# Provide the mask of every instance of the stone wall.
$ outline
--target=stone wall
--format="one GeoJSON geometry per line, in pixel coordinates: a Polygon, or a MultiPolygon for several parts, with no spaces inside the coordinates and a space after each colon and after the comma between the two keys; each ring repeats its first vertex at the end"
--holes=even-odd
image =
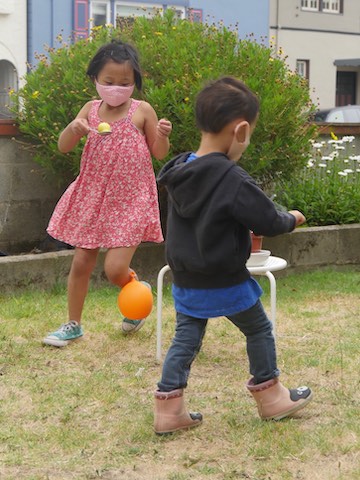
{"type": "Polygon", "coordinates": [[[0,251],[11,253],[17,253],[23,251],[29,251],[41,241],[46,235],[45,230],[54,207],[62,192],[57,185],[56,180],[50,176],[36,163],[32,159],[30,152],[25,148],[19,136],[14,137],[10,135],[6,136],[0,134],[0,251]]]}
{"type": "MultiPolygon", "coordinates": [[[[352,224],[354,225],[322,227],[300,228],[291,233],[272,238],[264,238],[263,248],[271,251],[272,255],[281,257],[287,260],[289,267],[285,270],[276,272],[275,276],[283,276],[293,272],[322,268],[326,266],[341,268],[346,266],[360,271],[360,224],[352,224]]],[[[30,285],[34,285],[39,288],[51,288],[57,283],[65,283],[67,278],[73,256],[73,251],[62,251],[49,253],[0,257],[0,292],[30,285]]],[[[137,272],[140,278],[146,279],[155,287],[158,273],[165,263],[164,244],[142,244],[134,255],[132,266],[137,272]]],[[[105,280],[103,265],[105,252],[100,252],[96,268],[92,277],[93,284],[100,283],[105,280]]],[[[171,281],[171,272],[164,277],[166,282],[171,281]]]]}

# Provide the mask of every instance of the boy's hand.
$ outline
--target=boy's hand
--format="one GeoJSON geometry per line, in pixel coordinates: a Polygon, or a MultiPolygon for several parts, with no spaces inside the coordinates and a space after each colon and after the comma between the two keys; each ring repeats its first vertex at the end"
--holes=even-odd
{"type": "Polygon", "coordinates": [[[298,226],[304,224],[306,221],[306,219],[304,215],[299,211],[295,210],[291,210],[291,211],[287,212],[291,214],[295,217],[296,221],[296,226],[298,226]]]}
{"type": "Polygon", "coordinates": [[[166,119],[160,119],[157,125],[157,134],[161,137],[169,137],[170,134],[172,130],[172,125],[170,121],[166,119]]]}

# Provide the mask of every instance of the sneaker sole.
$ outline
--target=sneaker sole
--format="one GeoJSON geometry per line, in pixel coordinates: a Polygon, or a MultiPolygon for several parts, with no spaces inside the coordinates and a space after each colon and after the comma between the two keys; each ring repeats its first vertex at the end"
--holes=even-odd
{"type": "Polygon", "coordinates": [[[145,320],[141,320],[141,322],[135,327],[133,329],[127,330],[124,329],[122,325],[122,332],[125,334],[131,334],[136,332],[142,328],[145,323],[145,320]]]}
{"type": "Polygon", "coordinates": [[[45,338],[42,342],[43,344],[60,348],[67,346],[70,342],[71,343],[82,340],[83,338],[83,336],[68,340],[62,340],[54,338],[45,338]]]}

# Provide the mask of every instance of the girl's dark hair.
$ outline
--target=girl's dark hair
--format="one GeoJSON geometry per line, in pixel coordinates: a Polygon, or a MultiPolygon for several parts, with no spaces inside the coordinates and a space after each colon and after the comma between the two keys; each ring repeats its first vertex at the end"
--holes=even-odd
{"type": "Polygon", "coordinates": [[[101,70],[108,61],[111,60],[120,64],[129,61],[134,71],[135,83],[138,90],[141,91],[142,87],[142,77],[139,62],[138,51],[131,45],[115,39],[111,41],[111,42],[100,47],[96,54],[90,62],[86,74],[94,81],[101,70]]]}
{"type": "Polygon", "coordinates": [[[259,111],[259,101],[255,94],[241,81],[231,76],[226,76],[209,83],[201,90],[197,97],[195,110],[197,127],[202,131],[212,133],[218,133],[228,124],[237,119],[242,118],[251,124],[255,121],[259,111]]]}

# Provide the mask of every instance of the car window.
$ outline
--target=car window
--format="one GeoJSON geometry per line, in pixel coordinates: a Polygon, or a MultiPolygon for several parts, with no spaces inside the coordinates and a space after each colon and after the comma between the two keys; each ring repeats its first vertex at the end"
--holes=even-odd
{"type": "Polygon", "coordinates": [[[315,111],[314,118],[313,116],[315,122],[325,122],[328,114],[329,112],[329,110],[321,110],[316,112],[315,111]]]}

